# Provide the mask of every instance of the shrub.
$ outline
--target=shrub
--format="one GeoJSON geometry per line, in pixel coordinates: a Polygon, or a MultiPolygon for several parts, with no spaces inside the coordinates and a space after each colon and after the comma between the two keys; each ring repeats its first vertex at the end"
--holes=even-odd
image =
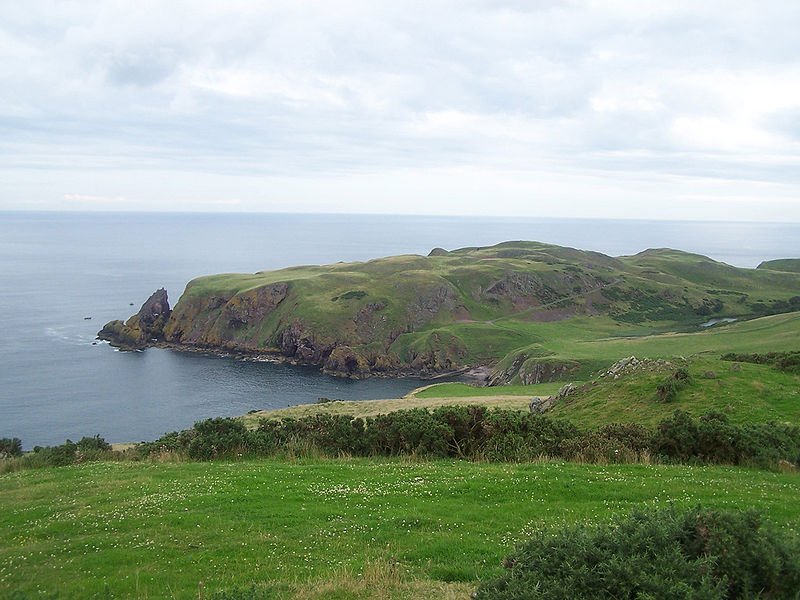
{"type": "Polygon", "coordinates": [[[0,438],[0,458],[16,457],[22,455],[22,444],[20,439],[15,437],[16,438],[0,438]]]}
{"type": "Polygon", "coordinates": [[[596,431],[587,432],[577,437],[565,439],[561,444],[560,455],[567,460],[596,463],[601,462],[635,462],[642,459],[645,454],[649,454],[651,434],[646,427],[632,423],[613,423],[602,427],[596,431]]]}
{"type": "Polygon", "coordinates": [[[189,443],[186,449],[188,456],[192,458],[204,460],[248,451],[252,437],[242,422],[232,418],[214,418],[195,423],[194,428],[195,434],[189,443]]]}
{"type": "Polygon", "coordinates": [[[800,461],[800,429],[796,426],[771,423],[740,425],[731,424],[724,414],[712,412],[696,420],[692,419],[688,413],[678,410],[669,418],[661,421],[651,441],[651,448],[654,453],[684,462],[691,460],[708,463],[745,464],[754,463],[761,466],[773,466],[780,460],[786,460],[796,464],[800,461]]]}
{"type": "Polygon", "coordinates": [[[68,438],[65,443],[59,446],[39,447],[34,447],[34,453],[39,460],[36,461],[48,466],[64,466],[74,463],[76,459],[77,445],[68,438]]]}
{"type": "Polygon", "coordinates": [[[505,560],[508,573],[502,578],[481,584],[474,596],[480,600],[647,598],[712,600],[734,598],[795,598],[800,592],[800,546],[797,539],[763,525],[755,512],[713,511],[698,507],[682,512],[672,509],[647,512],[637,511],[627,518],[618,518],[594,527],[576,525],[553,531],[541,530],[505,560]]]}
{"type": "Polygon", "coordinates": [[[559,456],[563,440],[578,436],[578,429],[568,421],[553,420],[545,416],[506,410],[498,410],[490,413],[487,419],[488,435],[485,450],[486,457],[492,460],[506,461],[511,460],[526,460],[543,455],[552,456],[559,456]]]}
{"type": "Polygon", "coordinates": [[[657,385],[656,391],[658,400],[662,402],[670,402],[674,400],[679,392],[693,383],[691,376],[685,368],[680,368],[676,370],[661,383],[657,385]]]}
{"type": "Polygon", "coordinates": [[[415,454],[443,457],[449,456],[447,440],[452,438],[454,434],[452,428],[438,420],[425,409],[420,408],[400,411],[368,418],[365,429],[367,438],[365,442],[374,454],[383,455],[415,454]]]}
{"type": "Polygon", "coordinates": [[[800,373],[800,351],[789,351],[785,352],[768,352],[764,354],[752,353],[726,353],[721,356],[722,360],[751,363],[756,364],[769,364],[780,370],[792,373],[800,373]]]}

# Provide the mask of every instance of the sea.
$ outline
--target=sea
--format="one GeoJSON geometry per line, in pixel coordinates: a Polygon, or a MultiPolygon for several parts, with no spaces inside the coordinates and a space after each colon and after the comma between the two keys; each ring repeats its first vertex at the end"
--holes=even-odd
{"type": "Polygon", "coordinates": [[[109,441],[130,442],[154,439],[166,432],[188,428],[197,420],[316,402],[320,398],[358,400],[398,397],[427,382],[416,378],[351,380],[330,377],[313,368],[244,361],[213,355],[150,348],[142,352],[121,352],[95,340],[96,333],[108,320],[129,318],[156,288],[165,287],[174,306],[189,280],[202,275],[229,272],[248,273],[297,265],[358,261],[398,254],[427,254],[434,246],[449,249],[489,245],[508,240],[534,240],[596,251],[614,256],[634,254],[648,248],[669,247],[694,252],[740,267],[754,268],[763,260],[800,256],[800,223],[767,223],[428,216],[291,214],[216,214],[0,212],[0,437],[19,437],[25,449],[98,434],[109,441]]]}

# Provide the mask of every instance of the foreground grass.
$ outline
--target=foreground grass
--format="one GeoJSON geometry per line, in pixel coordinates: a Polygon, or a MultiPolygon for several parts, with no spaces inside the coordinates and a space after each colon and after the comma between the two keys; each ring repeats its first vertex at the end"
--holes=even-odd
{"type": "Polygon", "coordinates": [[[265,460],[230,463],[97,463],[0,475],[0,598],[14,591],[33,596],[52,592],[66,598],[87,598],[107,591],[116,598],[193,598],[253,582],[285,598],[466,598],[478,581],[502,573],[502,559],[530,530],[546,525],[600,519],[638,507],[667,505],[759,508],[773,521],[794,531],[800,526],[800,476],[736,468],[629,465],[596,466],[546,462],[539,464],[478,464],[463,462],[415,462],[380,459],[305,460],[290,462],[265,460]]]}

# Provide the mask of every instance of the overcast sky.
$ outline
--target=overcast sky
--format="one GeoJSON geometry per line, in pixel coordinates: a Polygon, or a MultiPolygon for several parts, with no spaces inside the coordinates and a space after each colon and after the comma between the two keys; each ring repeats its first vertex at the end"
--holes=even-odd
{"type": "Polygon", "coordinates": [[[0,1],[0,209],[349,212],[800,221],[800,1],[696,1],[399,1],[249,2],[237,1],[0,1]]]}

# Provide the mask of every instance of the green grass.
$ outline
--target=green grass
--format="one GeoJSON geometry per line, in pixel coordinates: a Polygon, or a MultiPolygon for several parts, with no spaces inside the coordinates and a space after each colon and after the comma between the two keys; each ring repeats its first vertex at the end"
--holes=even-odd
{"type": "Polygon", "coordinates": [[[780,259],[762,262],[757,268],[760,269],[767,269],[776,271],[800,273],[800,259],[795,258],[793,259],[780,259]]]}
{"type": "Polygon", "coordinates": [[[462,383],[440,383],[413,391],[408,395],[417,398],[476,398],[496,396],[520,396],[529,399],[533,396],[545,396],[557,393],[564,383],[548,383],[533,385],[511,385],[495,387],[477,387],[462,383]]]}
{"type": "Polygon", "coordinates": [[[282,409],[254,412],[239,417],[248,428],[255,429],[262,418],[270,419],[299,418],[318,415],[348,415],[363,418],[403,410],[418,408],[434,409],[438,407],[462,404],[475,404],[492,408],[516,410],[528,410],[531,394],[505,394],[505,388],[483,388],[495,390],[489,395],[469,395],[480,389],[465,385],[464,395],[443,397],[435,396],[417,395],[413,392],[403,398],[360,401],[336,401],[292,406],[282,409]]]}
{"type": "Polygon", "coordinates": [[[56,592],[63,598],[87,598],[102,594],[105,586],[114,598],[194,598],[215,590],[253,583],[283,592],[285,598],[384,598],[465,597],[479,580],[500,575],[502,557],[533,528],[602,518],[638,507],[703,505],[728,508],[759,508],[770,519],[793,531],[800,525],[800,475],[737,468],[628,465],[596,466],[558,463],[526,464],[478,464],[462,462],[406,462],[394,460],[306,460],[287,462],[266,460],[231,463],[97,463],[0,475],[0,597],[14,591],[33,596],[56,592]]]}
{"type": "Polygon", "coordinates": [[[674,362],[674,368],[686,365],[694,383],[679,392],[673,402],[659,402],[656,397],[656,386],[668,376],[672,369],[626,374],[617,379],[597,379],[595,385],[591,385],[554,407],[547,415],[553,417],[565,418],[584,428],[592,428],[614,422],[633,422],[653,426],[679,409],[698,416],[713,411],[724,413],[732,422],[741,424],[772,421],[800,424],[800,376],[780,371],[768,365],[740,364],[741,371],[733,371],[731,362],[707,357],[674,362]],[[714,378],[705,377],[707,372],[713,372],[714,378]]]}

